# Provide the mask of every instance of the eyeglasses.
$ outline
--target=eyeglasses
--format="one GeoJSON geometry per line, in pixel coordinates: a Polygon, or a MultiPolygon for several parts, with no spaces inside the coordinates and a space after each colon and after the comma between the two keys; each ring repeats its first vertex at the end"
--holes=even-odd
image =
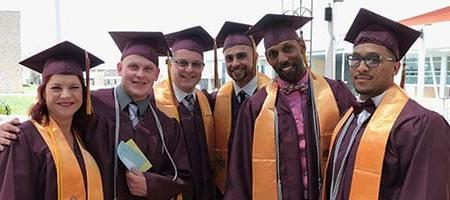
{"type": "Polygon", "coordinates": [[[376,67],[384,60],[391,62],[395,62],[396,60],[395,58],[389,57],[384,56],[376,54],[370,54],[364,57],[357,55],[350,55],[346,56],[346,58],[350,67],[355,68],[357,68],[361,63],[361,61],[364,61],[364,63],[367,67],[371,68],[375,68],[376,67]]]}
{"type": "Polygon", "coordinates": [[[193,69],[201,69],[205,64],[201,62],[196,61],[192,62],[190,62],[186,60],[182,59],[177,59],[179,60],[175,60],[173,61],[177,64],[176,65],[182,68],[186,68],[189,67],[190,64],[193,69]]]}

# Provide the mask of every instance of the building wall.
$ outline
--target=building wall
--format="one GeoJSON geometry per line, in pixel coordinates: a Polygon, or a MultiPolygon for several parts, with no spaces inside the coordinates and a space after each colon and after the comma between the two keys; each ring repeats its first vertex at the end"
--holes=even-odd
{"type": "Polygon", "coordinates": [[[7,93],[22,92],[22,70],[18,63],[21,57],[20,27],[20,12],[16,11],[0,11],[0,72],[0,93],[7,93]]]}

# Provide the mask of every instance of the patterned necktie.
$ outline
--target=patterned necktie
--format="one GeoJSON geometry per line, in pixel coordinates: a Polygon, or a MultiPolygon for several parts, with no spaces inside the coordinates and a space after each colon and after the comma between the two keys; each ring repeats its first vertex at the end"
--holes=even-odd
{"type": "Polygon", "coordinates": [[[239,92],[238,95],[238,99],[239,103],[242,103],[248,96],[248,94],[244,91],[243,90],[239,92]]]}
{"type": "Polygon", "coordinates": [[[129,117],[131,122],[132,122],[132,123],[134,129],[135,127],[139,121],[138,112],[138,108],[136,104],[134,103],[129,103],[128,106],[129,117]]]}
{"type": "Polygon", "coordinates": [[[194,109],[195,104],[195,100],[193,95],[192,94],[185,96],[185,97],[183,101],[184,104],[188,110],[192,113],[194,109]]]}
{"type": "Polygon", "coordinates": [[[288,95],[292,93],[293,92],[297,91],[301,94],[306,93],[308,91],[309,87],[307,84],[303,83],[299,84],[292,84],[288,86],[287,87],[282,89],[283,94],[288,95]]]}

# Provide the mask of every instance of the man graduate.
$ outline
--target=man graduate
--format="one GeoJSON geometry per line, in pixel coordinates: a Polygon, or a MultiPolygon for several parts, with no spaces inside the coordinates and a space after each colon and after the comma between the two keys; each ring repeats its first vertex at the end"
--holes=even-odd
{"type": "Polygon", "coordinates": [[[365,9],[361,9],[355,19],[344,40],[354,43],[353,53],[347,57],[352,82],[359,95],[358,102],[345,115],[337,125],[332,138],[332,149],[326,171],[325,187],[323,191],[323,199],[449,199],[450,195],[450,127],[442,116],[423,107],[408,97],[394,82],[394,76],[398,73],[400,62],[410,47],[420,35],[419,32],[365,9]]]}
{"type": "Polygon", "coordinates": [[[196,86],[200,80],[204,66],[203,52],[213,49],[214,40],[201,26],[198,26],[165,35],[167,41],[173,53],[173,57],[170,59],[169,72],[169,79],[163,81],[155,87],[156,106],[169,116],[177,119],[181,125],[186,142],[192,172],[190,188],[183,193],[183,199],[208,200],[213,198],[213,193],[214,185],[212,179],[212,163],[214,136],[214,123],[210,105],[210,97],[206,92],[196,89],[196,86]]]}
{"type": "Polygon", "coordinates": [[[96,121],[94,129],[95,134],[86,134],[85,141],[94,157],[99,164],[105,186],[105,199],[112,199],[114,192],[119,199],[131,199],[129,193],[149,199],[167,199],[182,191],[187,184],[183,181],[188,181],[189,165],[185,155],[186,147],[179,126],[175,120],[169,118],[162,112],[156,109],[152,99],[153,85],[159,74],[158,57],[166,55],[169,51],[168,46],[161,32],[109,32],[122,53],[121,60],[117,65],[117,70],[121,78],[121,84],[115,88],[98,90],[93,92],[94,116],[96,121]],[[114,153],[114,145],[119,141],[126,141],[132,138],[154,166],[146,173],[128,172],[125,177],[126,168],[120,164],[117,169],[113,169],[117,164],[117,156],[112,157],[114,153]],[[111,191],[115,181],[117,185],[115,191],[111,191]],[[117,180],[113,180],[116,175],[117,180]]]}
{"type": "Polygon", "coordinates": [[[217,49],[223,47],[224,58],[228,75],[233,79],[218,89],[218,91],[212,94],[214,105],[215,137],[215,153],[216,155],[215,182],[222,194],[225,190],[225,186],[227,171],[229,140],[232,136],[240,106],[246,98],[255,94],[258,89],[263,87],[271,79],[265,75],[256,71],[256,66],[258,55],[256,51],[256,47],[262,38],[261,36],[256,38],[244,35],[250,29],[250,25],[232,22],[225,22],[218,34],[216,38],[217,49]]]}
{"type": "Polygon", "coordinates": [[[326,156],[331,133],[341,114],[350,106],[353,97],[343,82],[331,80],[312,73],[306,66],[305,47],[304,41],[297,35],[296,30],[308,22],[311,18],[295,16],[268,14],[261,19],[256,25],[251,28],[248,34],[263,36],[267,60],[276,72],[278,76],[264,88],[260,90],[242,105],[237,121],[237,125],[231,145],[225,199],[256,199],[319,199],[320,174],[321,164],[326,156]]]}

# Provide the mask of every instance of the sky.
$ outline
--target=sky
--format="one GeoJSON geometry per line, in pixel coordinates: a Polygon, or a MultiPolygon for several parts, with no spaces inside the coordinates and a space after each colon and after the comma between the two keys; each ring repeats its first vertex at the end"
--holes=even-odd
{"type": "MultiPolygon", "coordinates": [[[[255,23],[266,13],[282,13],[282,8],[297,7],[301,2],[310,9],[309,1],[267,0],[135,0],[120,1],[116,0],[60,0],[61,16],[61,34],[62,40],[69,40],[95,54],[107,62],[104,66],[114,67],[120,57],[120,53],[110,37],[107,31],[161,31],[165,34],[198,25],[203,26],[214,38],[225,21],[232,21],[251,24],[255,23]]],[[[22,59],[30,56],[57,43],[55,20],[55,0],[0,0],[0,10],[21,11],[21,17],[22,59]]],[[[345,0],[334,4],[335,22],[335,34],[339,44],[350,25],[359,8],[363,7],[395,20],[404,19],[450,5],[450,0],[345,0]]],[[[331,0],[314,0],[313,11],[313,50],[323,50],[327,47],[329,39],[327,24],[324,20],[324,8],[330,4],[331,0]]],[[[445,43],[450,48],[450,37],[446,37],[437,35],[432,38],[441,38],[449,41],[445,43]]],[[[441,30],[449,30],[447,23],[441,30]]],[[[263,52],[261,45],[258,49],[263,52]]],[[[449,31],[439,31],[445,33],[449,31]]]]}

